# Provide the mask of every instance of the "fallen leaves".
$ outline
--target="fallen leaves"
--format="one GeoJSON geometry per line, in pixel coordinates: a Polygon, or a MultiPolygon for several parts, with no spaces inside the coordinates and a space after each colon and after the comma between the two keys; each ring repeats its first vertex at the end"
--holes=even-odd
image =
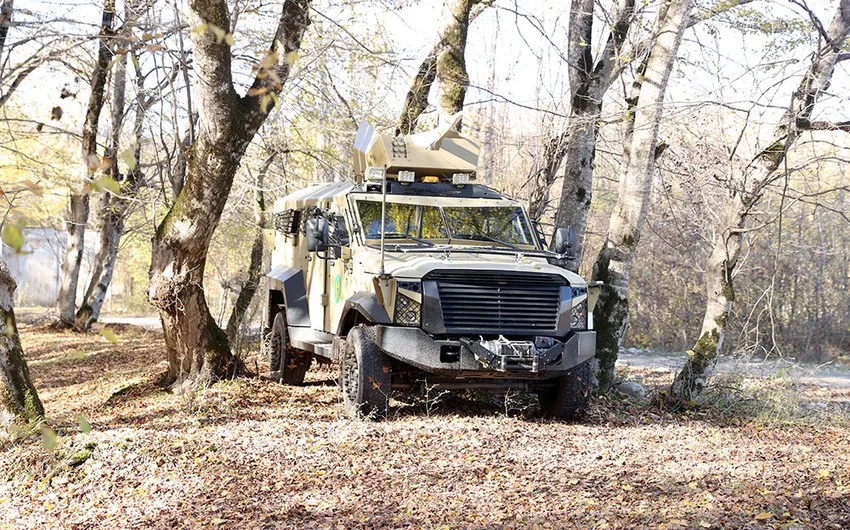
{"type": "Polygon", "coordinates": [[[431,414],[421,408],[396,406],[389,421],[375,424],[344,420],[332,369],[311,370],[305,387],[292,387],[249,378],[220,382],[203,391],[196,414],[187,413],[180,396],[161,390],[151,382],[164,369],[161,337],[120,328],[121,342],[115,345],[99,334],[59,336],[23,326],[22,331],[36,385],[44,389],[44,400],[60,443],[50,452],[39,437],[0,447],[0,475],[11,477],[0,485],[0,520],[13,520],[21,526],[42,527],[50,523],[68,527],[317,528],[681,528],[805,528],[848,527],[847,497],[849,433],[840,428],[737,428],[660,413],[646,422],[648,412],[611,402],[583,425],[540,421],[531,411],[509,417],[499,408],[455,396],[431,414]],[[87,442],[97,443],[97,449],[71,469],[65,463],[87,442]],[[49,480],[45,475],[55,460],[62,466],[49,480]],[[86,355],[67,355],[72,349],[86,355]]]}

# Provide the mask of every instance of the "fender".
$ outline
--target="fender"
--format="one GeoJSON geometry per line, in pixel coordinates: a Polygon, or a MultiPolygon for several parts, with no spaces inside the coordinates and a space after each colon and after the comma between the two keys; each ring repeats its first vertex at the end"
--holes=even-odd
{"type": "Polygon", "coordinates": [[[284,266],[277,266],[266,274],[268,291],[277,290],[283,293],[287,324],[291,327],[311,327],[308,302],[303,271],[299,268],[284,266]]]}
{"type": "Polygon", "coordinates": [[[350,328],[359,323],[365,321],[371,324],[391,324],[391,320],[384,306],[378,302],[376,294],[364,291],[361,291],[354,294],[345,301],[341,318],[336,331],[337,336],[345,336],[350,328]]]}

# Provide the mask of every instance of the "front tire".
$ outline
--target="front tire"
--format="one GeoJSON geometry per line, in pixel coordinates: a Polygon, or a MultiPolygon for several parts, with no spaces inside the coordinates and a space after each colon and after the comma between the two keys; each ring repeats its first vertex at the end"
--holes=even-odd
{"type": "Polygon", "coordinates": [[[537,392],[540,405],[544,416],[564,420],[573,420],[581,417],[586,411],[590,403],[592,390],[592,358],[573,368],[564,375],[556,379],[554,388],[541,389],[537,392]]]}
{"type": "Polygon", "coordinates": [[[391,371],[389,359],[383,351],[377,346],[375,330],[367,327],[356,327],[349,332],[340,356],[340,384],[347,413],[353,418],[381,420],[386,418],[391,386],[391,371]]]}
{"type": "Polygon", "coordinates": [[[306,373],[311,365],[312,357],[309,353],[293,349],[288,343],[288,332],[284,312],[283,311],[276,313],[268,338],[269,364],[269,377],[273,380],[284,384],[295,385],[303,384],[306,373]]]}

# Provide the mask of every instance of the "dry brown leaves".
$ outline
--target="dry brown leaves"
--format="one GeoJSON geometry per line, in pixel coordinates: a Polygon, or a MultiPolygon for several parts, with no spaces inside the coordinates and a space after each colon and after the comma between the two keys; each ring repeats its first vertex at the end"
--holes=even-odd
{"type": "Polygon", "coordinates": [[[828,423],[771,427],[748,421],[732,422],[708,413],[673,414],[647,405],[632,405],[615,400],[598,403],[583,423],[567,424],[541,421],[532,407],[505,415],[505,408],[455,396],[436,408],[420,404],[394,408],[394,417],[385,423],[363,423],[344,419],[330,368],[310,371],[308,385],[295,388],[247,378],[215,384],[190,396],[167,393],[153,383],[164,369],[161,336],[128,328],[117,330],[117,345],[96,334],[56,333],[23,325],[22,334],[33,375],[59,437],[56,449],[48,452],[38,436],[0,443],[0,528],[696,528],[850,528],[850,434],[828,423]],[[64,461],[87,443],[96,443],[92,456],[79,467],[69,468],[64,461]],[[93,428],[87,435],[80,430],[78,417],[83,415],[93,428]]]}

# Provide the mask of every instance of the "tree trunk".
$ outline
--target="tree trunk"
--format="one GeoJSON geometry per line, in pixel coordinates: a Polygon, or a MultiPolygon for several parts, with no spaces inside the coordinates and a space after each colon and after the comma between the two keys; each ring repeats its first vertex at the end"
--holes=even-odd
{"type": "Polygon", "coordinates": [[[598,138],[598,118],[601,113],[601,105],[593,104],[572,113],[571,122],[575,122],[570,131],[570,139],[565,152],[564,165],[564,179],[559,206],[555,218],[555,227],[571,227],[575,230],[576,236],[571,251],[576,257],[571,269],[577,271],[581,262],[588,216],[592,198],[592,184],[596,142],[598,138]]]}
{"type": "Polygon", "coordinates": [[[267,172],[276,157],[277,153],[273,152],[266,158],[257,175],[255,186],[255,216],[256,232],[250,256],[250,262],[245,283],[242,286],[227,323],[226,332],[232,344],[235,340],[240,327],[259,286],[265,252],[264,245],[265,236],[264,231],[266,227],[265,218],[265,200],[263,188],[267,172]]]}
{"type": "Polygon", "coordinates": [[[469,83],[465,67],[464,56],[468,26],[493,2],[477,0],[453,0],[443,16],[442,24],[436,44],[422,62],[407,94],[396,130],[396,135],[405,135],[414,132],[419,118],[427,107],[430,90],[438,76],[452,76],[446,81],[440,81],[440,94],[445,93],[446,107],[443,103],[443,97],[439,95],[441,119],[462,110],[465,93],[469,83]],[[458,77],[452,73],[461,72],[458,77]]]}
{"type": "Polygon", "coordinates": [[[593,279],[604,282],[594,315],[597,337],[597,358],[599,365],[599,384],[602,391],[610,389],[614,376],[614,368],[620,344],[627,328],[629,319],[628,290],[633,259],[647,211],[655,167],[659,125],[662,117],[665,92],[692,4],[692,0],[669,1],[660,9],[657,23],[658,35],[649,53],[642,78],[638,79],[640,92],[635,109],[631,114],[634,120],[630,142],[624,149],[630,155],[620,183],[617,202],[612,213],[605,242],[594,265],[593,279]]]}
{"type": "MultiPolygon", "coordinates": [[[[469,79],[465,62],[465,51],[469,25],[470,11],[475,0],[451,0],[447,11],[444,15],[448,22],[444,24],[444,31],[441,36],[442,45],[436,56],[438,109],[441,122],[449,121],[450,117],[462,110],[469,79]]],[[[456,127],[460,128],[461,122],[456,127]]]]}
{"type": "Polygon", "coordinates": [[[623,55],[622,49],[633,20],[634,0],[620,0],[605,46],[598,60],[594,62],[590,44],[592,40],[595,2],[591,0],[571,0],[568,36],[567,66],[571,93],[569,122],[565,131],[551,136],[544,149],[543,162],[531,177],[530,207],[531,215],[538,219],[543,216],[549,203],[550,191],[560,167],[565,166],[564,180],[555,220],[555,227],[573,227],[577,234],[572,250],[577,257],[570,268],[576,272],[580,263],[592,194],[592,180],[598,129],[604,95],[616,79],[615,68],[623,55]]]}
{"type": "Polygon", "coordinates": [[[71,188],[70,205],[66,224],[69,235],[68,246],[62,268],[62,279],[57,302],[59,309],[59,326],[64,327],[74,326],[77,288],[84,248],[85,233],[89,215],[90,187],[92,173],[101,167],[101,162],[97,155],[97,135],[100,116],[104,100],[104,92],[108,71],[108,66],[113,54],[109,41],[113,32],[112,27],[115,13],[114,0],[105,0],[100,31],[97,58],[91,79],[91,91],[82,134],[81,167],[81,177],[80,189],[71,188]]]}
{"type": "MultiPolygon", "coordinates": [[[[93,294],[97,286],[105,279],[107,289],[111,279],[114,259],[117,254],[117,246],[120,239],[120,231],[116,235],[117,211],[120,207],[120,198],[106,191],[101,194],[97,213],[100,220],[100,244],[95,260],[91,279],[76,315],[77,327],[88,329],[93,311],[91,304],[93,294]],[[110,270],[104,276],[105,268],[110,270]]],[[[108,164],[107,175],[116,182],[122,181],[118,166],[118,154],[125,110],[127,53],[122,55],[114,66],[113,76],[111,129],[108,144],[104,154],[104,159],[108,164]]],[[[125,28],[132,27],[125,24],[125,28]]]]}
{"type": "Polygon", "coordinates": [[[14,0],[0,0],[0,58],[2,57],[2,53],[4,49],[6,40],[8,34],[8,30],[12,23],[12,17],[14,10],[14,0]]]}
{"type": "Polygon", "coordinates": [[[13,416],[18,423],[24,425],[33,425],[44,417],[44,408],[31,381],[17,329],[13,307],[14,293],[16,285],[4,261],[0,260],[0,369],[2,373],[2,409],[13,416]]]}
{"type": "Polygon", "coordinates": [[[681,371],[677,374],[670,391],[672,397],[682,401],[689,401],[699,394],[722,346],[734,297],[734,272],[743,242],[744,230],[749,213],[762,196],[765,188],[784,173],[778,171],[791,147],[802,130],[828,128],[830,124],[815,124],[811,122],[812,111],[818,99],[829,87],[835,65],[850,33],[850,0],[841,0],[826,34],[826,40],[820,38],[818,50],[812,57],[812,63],[792,96],[792,101],[775,132],[772,143],[755,158],[739,178],[731,192],[717,228],[713,247],[705,268],[705,281],[707,300],[700,336],[681,371]]]}
{"type": "MultiPolygon", "coordinates": [[[[210,314],[203,290],[204,273],[210,240],[218,223],[243,154],[272,107],[271,94],[278,94],[289,74],[291,57],[299,50],[302,37],[309,23],[309,0],[286,0],[270,52],[273,65],[258,75],[247,95],[240,98],[233,87],[231,68],[231,49],[225,40],[217,39],[213,30],[193,33],[193,54],[197,81],[196,92],[199,105],[200,127],[195,143],[187,152],[187,180],[172,207],[159,226],[153,240],[149,300],[159,311],[164,330],[169,367],[163,382],[168,384],[186,381],[196,382],[233,373],[235,367],[226,336],[210,314]]],[[[230,27],[226,0],[194,0],[189,3],[193,28],[204,24],[221,28],[230,27]]]]}

